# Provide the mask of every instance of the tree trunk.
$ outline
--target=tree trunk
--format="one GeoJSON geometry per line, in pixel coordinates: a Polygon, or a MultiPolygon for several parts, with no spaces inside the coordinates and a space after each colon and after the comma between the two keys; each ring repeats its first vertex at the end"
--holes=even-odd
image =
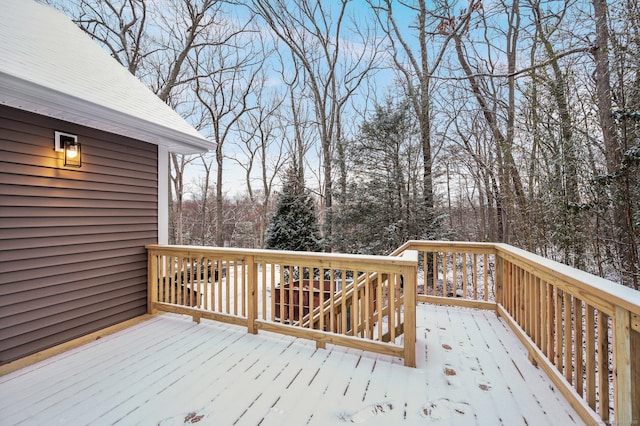
{"type": "Polygon", "coordinates": [[[595,45],[593,51],[595,66],[596,95],[605,151],[607,171],[612,187],[612,212],[615,229],[616,250],[623,270],[623,282],[638,289],[638,272],[637,267],[638,261],[637,244],[634,239],[633,222],[627,207],[629,194],[625,178],[618,173],[621,163],[623,153],[619,138],[616,131],[616,125],[613,116],[609,54],[609,36],[607,16],[607,0],[593,0],[596,35],[595,45]]]}

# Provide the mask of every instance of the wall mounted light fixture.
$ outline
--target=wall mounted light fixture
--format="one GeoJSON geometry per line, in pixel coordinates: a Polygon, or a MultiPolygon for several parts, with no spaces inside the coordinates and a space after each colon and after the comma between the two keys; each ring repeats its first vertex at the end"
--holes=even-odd
{"type": "Polygon", "coordinates": [[[64,153],[64,166],[69,167],[81,167],[81,144],[78,143],[76,135],[55,131],[54,151],[64,153]]]}

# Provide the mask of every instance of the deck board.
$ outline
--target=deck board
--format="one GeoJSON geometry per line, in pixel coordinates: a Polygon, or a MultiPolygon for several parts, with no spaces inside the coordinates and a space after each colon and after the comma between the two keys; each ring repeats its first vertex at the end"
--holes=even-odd
{"type": "Polygon", "coordinates": [[[267,332],[251,335],[242,327],[204,320],[198,325],[187,317],[170,314],[159,316],[0,378],[0,418],[3,424],[92,424],[149,424],[172,425],[198,420],[197,424],[279,425],[284,424],[309,424],[318,425],[352,423],[375,425],[405,424],[508,425],[581,424],[580,419],[540,369],[529,363],[525,349],[505,324],[493,312],[420,304],[417,311],[417,369],[403,367],[401,359],[331,345],[318,350],[313,342],[267,332]]]}

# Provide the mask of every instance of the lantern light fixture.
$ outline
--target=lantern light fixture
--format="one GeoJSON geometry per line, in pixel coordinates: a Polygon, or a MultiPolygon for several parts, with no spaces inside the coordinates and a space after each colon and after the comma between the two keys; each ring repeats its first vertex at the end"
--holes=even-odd
{"type": "Polygon", "coordinates": [[[55,135],[54,150],[57,152],[64,152],[64,166],[69,167],[81,167],[81,144],[78,143],[78,139],[76,135],[55,131],[55,135]]]}

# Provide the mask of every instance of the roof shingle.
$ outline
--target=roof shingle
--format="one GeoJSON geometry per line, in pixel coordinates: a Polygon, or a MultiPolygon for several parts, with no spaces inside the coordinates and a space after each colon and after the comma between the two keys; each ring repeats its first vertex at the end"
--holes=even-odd
{"type": "Polygon", "coordinates": [[[105,51],[61,12],[30,0],[0,0],[0,96],[1,104],[153,143],[167,147],[169,151],[185,153],[203,152],[211,147],[211,143],[105,51]]]}

